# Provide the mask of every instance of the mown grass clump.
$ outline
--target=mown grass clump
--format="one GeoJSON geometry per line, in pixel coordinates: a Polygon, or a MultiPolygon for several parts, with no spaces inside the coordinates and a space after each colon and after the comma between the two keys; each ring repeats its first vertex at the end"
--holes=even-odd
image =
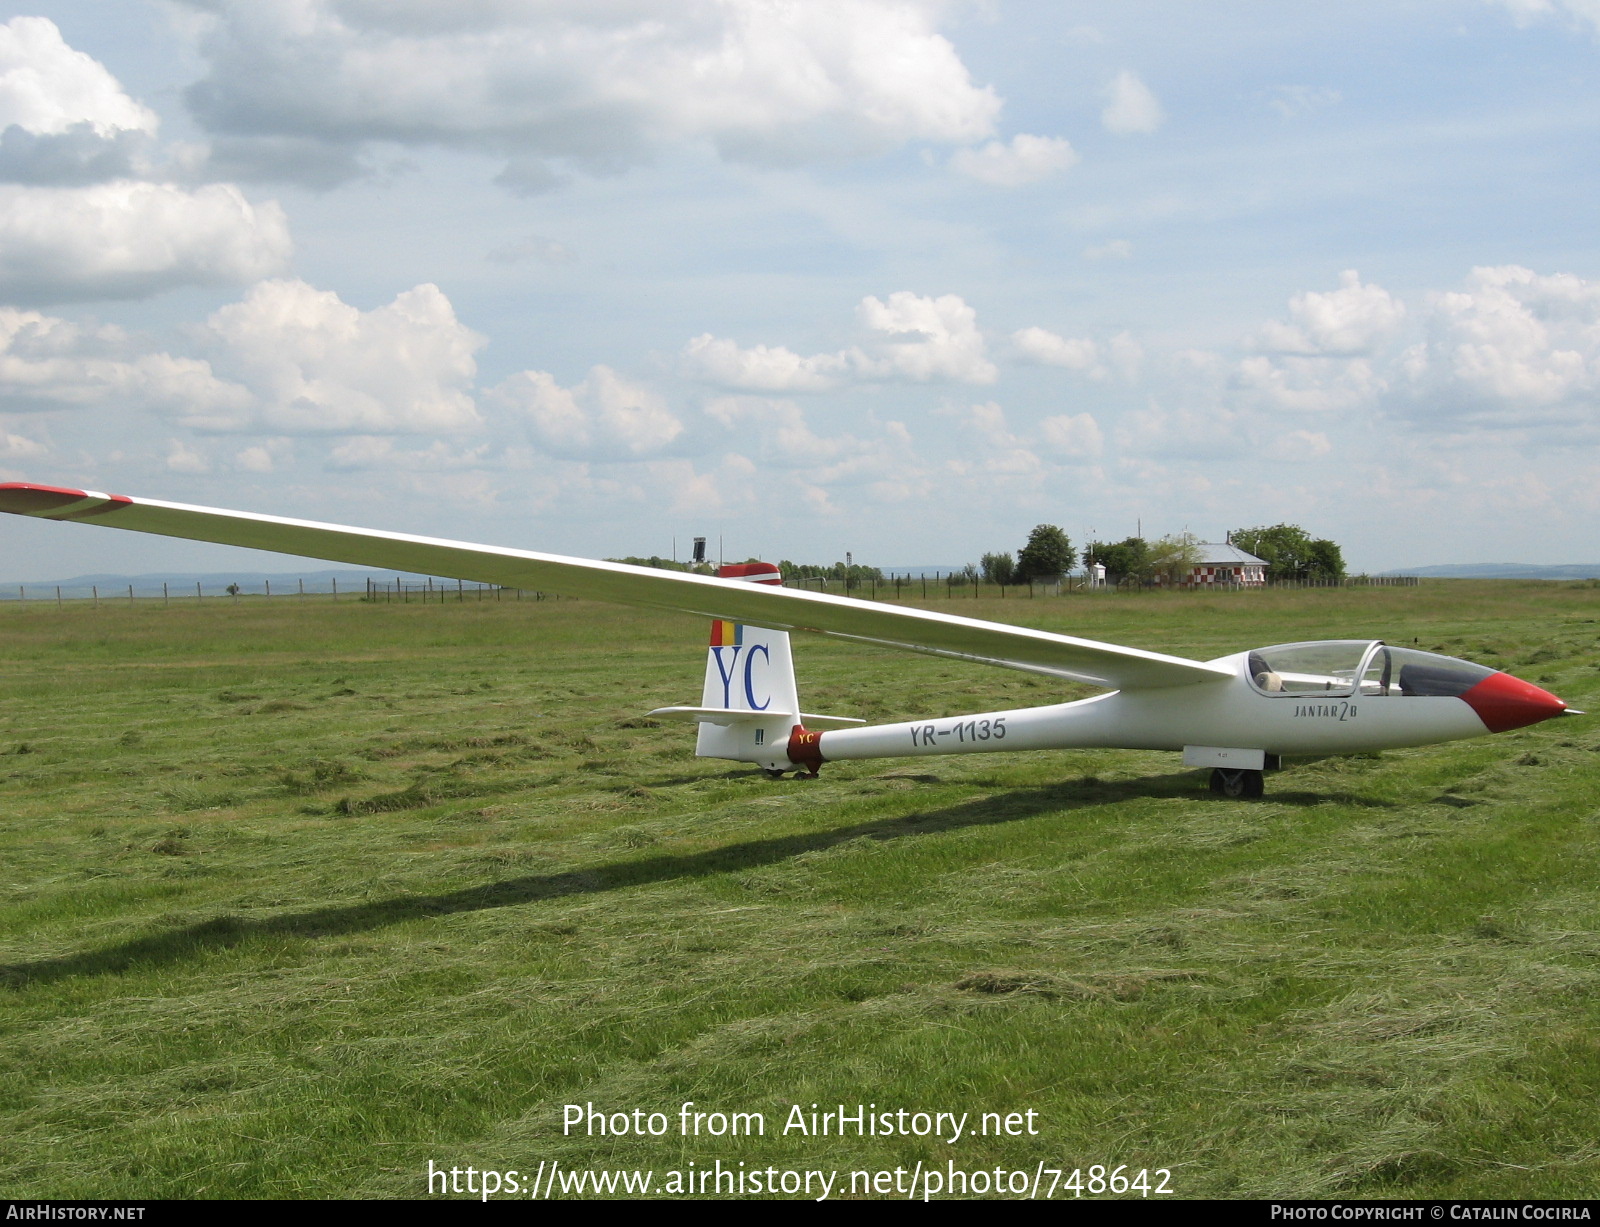
{"type": "MultiPolygon", "coordinates": [[[[698,696],[705,629],[694,621],[576,602],[387,605],[305,598],[190,607],[0,608],[7,703],[0,711],[0,987],[4,1188],[15,1198],[421,1196],[429,1159],[446,1168],[770,1166],[878,1170],[905,1166],[1168,1168],[1182,1196],[1586,1197],[1600,1174],[1591,1119],[1600,1077],[1600,734],[1591,720],[1562,721],[1475,742],[1287,764],[1258,804],[1217,799],[1169,754],[1107,751],[829,764],[818,781],[778,780],[692,755],[693,731],[643,720],[644,711],[698,696]],[[1037,1112],[1038,1134],[965,1138],[803,1137],[779,1129],[794,1106],[856,1104],[930,1111],[1037,1112]],[[561,1132],[564,1104],[676,1114],[682,1103],[765,1115],[765,1137],[596,1136],[561,1132]]],[[[1258,643],[1368,635],[1536,671],[1576,707],[1600,703],[1600,589],[1463,582],[1391,590],[968,601],[955,610],[1204,658],[1258,643]]],[[[1082,692],[1021,675],[800,640],[797,649],[806,708],[887,719],[1053,702],[1082,692]]]]}

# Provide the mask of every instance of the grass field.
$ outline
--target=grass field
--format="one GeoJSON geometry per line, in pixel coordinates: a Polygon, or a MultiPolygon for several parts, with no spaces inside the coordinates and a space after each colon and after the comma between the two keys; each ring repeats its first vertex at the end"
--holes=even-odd
{"type": "MultiPolygon", "coordinates": [[[[1171,754],[1089,751],[830,764],[819,781],[780,780],[692,754],[693,731],[643,719],[652,706],[698,702],[705,627],[695,621],[570,601],[405,605],[261,598],[196,606],[1,606],[0,896],[0,1195],[23,1198],[425,1196],[427,1165],[532,1172],[539,1167],[676,1170],[713,1165],[879,1171],[913,1167],[1166,1169],[1185,1197],[1592,1197],[1600,1185],[1594,1106],[1600,1089],[1600,723],[1579,718],[1453,745],[1287,765],[1258,803],[1217,799],[1171,754]],[[863,1104],[932,1112],[1035,1112],[1036,1135],[939,1139],[780,1134],[791,1109],[863,1104]],[[564,1104],[670,1116],[663,1137],[563,1136],[564,1104]],[[766,1116],[764,1138],[679,1137],[681,1103],[766,1116]]],[[[1197,657],[1301,638],[1376,636],[1499,666],[1600,711],[1600,587],[1447,581],[1406,589],[972,601],[961,611],[1197,657]]],[[[888,719],[1060,701],[1072,691],[1029,676],[801,640],[796,651],[807,709],[888,719]]]]}

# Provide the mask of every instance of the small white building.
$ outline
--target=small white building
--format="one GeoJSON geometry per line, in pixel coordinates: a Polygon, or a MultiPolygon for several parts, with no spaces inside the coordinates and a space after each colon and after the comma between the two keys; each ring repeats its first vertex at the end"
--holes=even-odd
{"type": "Polygon", "coordinates": [[[1212,586],[1265,587],[1267,562],[1228,543],[1199,542],[1195,545],[1200,558],[1191,569],[1188,577],[1179,581],[1179,587],[1207,587],[1212,586]]]}

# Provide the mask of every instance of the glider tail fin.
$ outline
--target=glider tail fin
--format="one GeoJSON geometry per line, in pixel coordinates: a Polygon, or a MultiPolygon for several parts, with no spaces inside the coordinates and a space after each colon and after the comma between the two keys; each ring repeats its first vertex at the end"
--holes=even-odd
{"type": "MultiPolygon", "coordinates": [[[[697,755],[757,764],[773,774],[798,768],[813,775],[824,757],[819,748],[818,733],[804,728],[808,723],[815,730],[861,725],[862,719],[801,713],[788,632],[725,620],[712,621],[701,706],[657,708],[651,716],[698,722],[697,755]]],[[[782,583],[778,568],[766,562],[723,566],[718,573],[721,578],[777,585],[782,583]]]]}
{"type": "MultiPolygon", "coordinates": [[[[799,700],[788,633],[735,622],[712,621],[701,708],[727,713],[727,722],[701,719],[696,750],[698,756],[788,766],[786,747],[792,728],[799,723],[799,700]]],[[[776,585],[783,581],[777,567],[766,562],[722,566],[718,573],[721,578],[776,585]]]]}

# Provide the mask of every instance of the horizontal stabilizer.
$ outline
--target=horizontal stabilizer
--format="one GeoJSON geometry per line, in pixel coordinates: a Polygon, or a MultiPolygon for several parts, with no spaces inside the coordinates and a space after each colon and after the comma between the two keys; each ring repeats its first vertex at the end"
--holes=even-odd
{"type": "MultiPolygon", "coordinates": [[[[647,713],[650,717],[708,723],[724,726],[746,723],[755,723],[773,720],[796,720],[795,715],[785,712],[757,711],[729,708],[675,706],[656,709],[647,713]]],[[[842,728],[863,725],[866,721],[858,718],[802,713],[797,722],[814,729],[842,728]]]]}
{"type": "Polygon", "coordinates": [[[803,725],[814,730],[824,730],[832,728],[842,728],[860,726],[867,723],[864,719],[838,716],[833,716],[811,713],[802,713],[800,720],[803,725]]]}
{"type": "Polygon", "coordinates": [[[728,726],[747,723],[756,723],[780,719],[794,719],[793,714],[730,708],[710,707],[672,706],[652,710],[646,714],[653,718],[669,719],[728,726]]]}

